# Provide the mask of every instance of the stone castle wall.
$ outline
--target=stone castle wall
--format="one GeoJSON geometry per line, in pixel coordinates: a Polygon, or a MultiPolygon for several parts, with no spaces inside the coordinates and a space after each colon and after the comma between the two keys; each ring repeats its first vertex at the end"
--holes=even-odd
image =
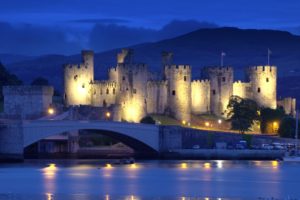
{"type": "Polygon", "coordinates": [[[233,83],[233,94],[234,96],[238,96],[242,98],[251,98],[252,96],[251,84],[249,82],[245,82],[237,81],[233,83]]]}
{"type": "MultiPolygon", "coordinates": [[[[190,122],[191,114],[197,114],[210,113],[220,116],[224,116],[230,97],[234,95],[255,100],[259,105],[267,107],[276,108],[276,88],[277,74],[276,67],[264,66],[251,67],[247,70],[248,82],[233,82],[233,69],[230,67],[205,67],[202,71],[202,80],[191,81],[191,67],[188,65],[173,65],[173,53],[164,52],[162,58],[162,62],[164,66],[164,75],[159,77],[153,73],[149,72],[146,64],[137,64],[133,62],[133,50],[123,50],[117,56],[117,65],[109,69],[108,73],[109,79],[101,81],[94,81],[94,70],[93,53],[90,51],[82,51],[82,57],[83,63],[79,65],[66,65],[64,69],[65,93],[65,100],[67,105],[90,105],[100,107],[108,107],[113,106],[114,119],[135,122],[139,122],[141,118],[148,114],[167,114],[181,121],[190,122]]],[[[286,109],[293,110],[294,102],[286,100],[287,101],[282,103],[286,109]]]]}
{"type": "Polygon", "coordinates": [[[64,96],[66,105],[91,105],[92,99],[92,84],[94,80],[94,65],[93,61],[94,57],[93,53],[89,51],[83,51],[82,53],[82,57],[83,63],[79,64],[80,65],[74,64],[66,64],[64,67],[64,90],[65,92],[64,96]]]}
{"type": "Polygon", "coordinates": [[[210,81],[208,80],[193,80],[191,84],[191,110],[193,114],[200,114],[209,113],[210,109],[210,92],[209,94],[210,88],[210,81]]]}
{"type": "Polygon", "coordinates": [[[165,81],[148,81],[147,86],[147,113],[152,114],[164,114],[167,106],[167,82],[165,81]]]}
{"type": "Polygon", "coordinates": [[[175,116],[175,118],[181,121],[190,122],[191,118],[191,67],[188,65],[166,65],[165,68],[165,78],[167,79],[168,89],[167,93],[168,97],[167,102],[168,100],[168,111],[170,115],[175,116]]]}
{"type": "Polygon", "coordinates": [[[275,109],[277,106],[276,97],[277,99],[277,68],[274,66],[256,66],[254,67],[249,67],[247,73],[249,81],[251,85],[252,96],[251,98],[257,102],[260,106],[265,107],[269,107],[275,109]]]}
{"type": "Polygon", "coordinates": [[[231,95],[232,97],[233,91],[233,69],[230,67],[205,67],[202,71],[202,73],[203,77],[209,79],[210,81],[210,111],[214,114],[220,116],[222,116],[224,112],[227,108],[231,95]]]}
{"type": "Polygon", "coordinates": [[[4,106],[4,112],[6,116],[10,117],[21,118],[36,118],[40,117],[46,113],[48,109],[52,104],[52,98],[54,91],[53,87],[49,86],[3,86],[4,106]]]}

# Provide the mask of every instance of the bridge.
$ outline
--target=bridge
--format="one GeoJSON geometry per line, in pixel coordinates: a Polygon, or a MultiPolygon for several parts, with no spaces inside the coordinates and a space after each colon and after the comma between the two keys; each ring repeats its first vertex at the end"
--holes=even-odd
{"type": "Polygon", "coordinates": [[[144,152],[159,153],[161,149],[160,134],[160,126],[154,125],[118,122],[106,121],[93,121],[71,120],[36,120],[34,121],[15,121],[2,124],[0,128],[0,155],[10,155],[18,157],[23,157],[23,152],[24,148],[42,139],[52,136],[67,132],[79,130],[86,130],[100,133],[120,141],[129,146],[138,152],[144,152]]]}

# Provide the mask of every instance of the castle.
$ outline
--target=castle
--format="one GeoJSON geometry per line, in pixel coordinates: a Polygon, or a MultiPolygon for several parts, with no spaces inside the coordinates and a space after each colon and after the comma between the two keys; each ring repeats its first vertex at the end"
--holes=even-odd
{"type": "MultiPolygon", "coordinates": [[[[113,107],[112,118],[117,121],[139,122],[139,120],[148,114],[164,114],[169,115],[183,122],[188,123],[191,121],[191,114],[201,114],[208,113],[223,117],[231,96],[234,95],[255,100],[260,106],[265,107],[276,108],[278,103],[276,98],[277,70],[276,66],[254,66],[247,69],[248,82],[234,81],[233,67],[206,67],[202,69],[202,79],[196,80],[191,79],[192,66],[186,65],[177,65],[173,64],[173,54],[168,52],[163,52],[162,56],[163,76],[157,79],[153,73],[149,72],[146,64],[136,63],[133,60],[133,51],[129,49],[124,49],[117,56],[117,65],[109,69],[108,74],[108,80],[94,80],[94,53],[91,51],[82,51],[82,63],[78,65],[76,64],[68,64],[64,65],[64,98],[67,106],[86,105],[98,107],[113,107]]],[[[288,98],[280,103],[291,115],[295,110],[295,99],[288,98]]]]}

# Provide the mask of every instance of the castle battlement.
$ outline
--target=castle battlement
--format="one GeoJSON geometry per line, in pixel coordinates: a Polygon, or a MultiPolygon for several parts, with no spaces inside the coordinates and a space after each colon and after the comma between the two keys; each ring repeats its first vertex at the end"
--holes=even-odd
{"type": "Polygon", "coordinates": [[[163,86],[167,86],[167,81],[161,80],[163,81],[149,81],[147,82],[147,86],[152,87],[163,86]]]}
{"type": "Polygon", "coordinates": [[[192,84],[210,84],[210,80],[208,79],[199,79],[191,81],[192,84]]]}
{"type": "Polygon", "coordinates": [[[165,69],[178,70],[191,70],[191,66],[189,65],[185,65],[182,64],[178,65],[165,65],[165,69]]]}
{"type": "Polygon", "coordinates": [[[249,68],[250,71],[263,72],[261,73],[266,72],[276,72],[277,68],[276,66],[271,66],[268,65],[264,66],[255,66],[249,67],[249,68]]]}

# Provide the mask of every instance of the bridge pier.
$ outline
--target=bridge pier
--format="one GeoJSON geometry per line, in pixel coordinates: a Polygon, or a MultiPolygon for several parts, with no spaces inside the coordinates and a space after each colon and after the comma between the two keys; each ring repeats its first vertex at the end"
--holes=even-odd
{"type": "Polygon", "coordinates": [[[5,124],[1,124],[0,129],[0,162],[21,162],[24,160],[23,153],[23,134],[22,121],[18,121],[16,124],[16,122],[5,124]]]}

